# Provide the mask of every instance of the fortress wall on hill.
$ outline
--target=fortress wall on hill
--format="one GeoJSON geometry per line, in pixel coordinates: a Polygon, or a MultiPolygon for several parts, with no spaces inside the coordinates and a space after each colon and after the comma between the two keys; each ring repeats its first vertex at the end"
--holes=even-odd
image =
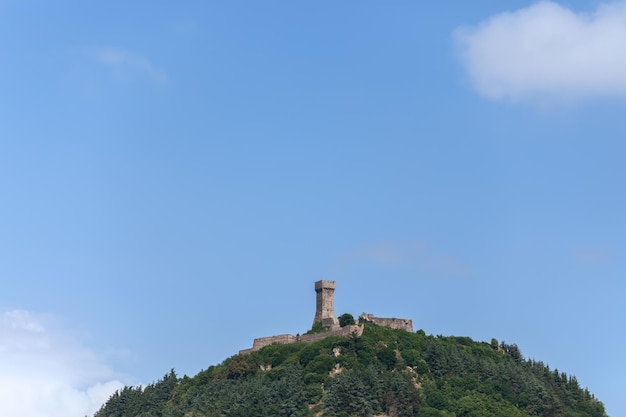
{"type": "Polygon", "coordinates": [[[308,343],[317,341],[326,338],[330,336],[338,336],[345,337],[349,336],[353,333],[357,333],[357,336],[361,336],[363,332],[363,326],[355,325],[351,325],[338,329],[325,332],[305,335],[300,336],[299,341],[308,343]]]}
{"type": "Polygon", "coordinates": [[[319,333],[296,336],[289,334],[258,338],[254,339],[252,348],[248,349],[240,350],[238,354],[247,354],[251,352],[259,350],[264,347],[273,344],[287,344],[300,342],[309,343],[324,339],[330,336],[335,336],[346,337],[354,333],[358,336],[361,336],[363,332],[363,326],[357,325],[352,325],[337,329],[319,333]]]}
{"type": "Polygon", "coordinates": [[[382,318],[376,317],[370,314],[363,313],[359,318],[359,323],[367,322],[371,322],[378,325],[387,327],[395,329],[399,329],[411,332],[412,334],[413,330],[412,319],[398,318],[382,318]]]}
{"type": "Polygon", "coordinates": [[[253,343],[253,350],[258,350],[266,346],[273,344],[284,344],[295,343],[297,340],[296,336],[289,334],[284,334],[282,335],[272,336],[268,337],[264,337],[255,339],[253,343]]]}

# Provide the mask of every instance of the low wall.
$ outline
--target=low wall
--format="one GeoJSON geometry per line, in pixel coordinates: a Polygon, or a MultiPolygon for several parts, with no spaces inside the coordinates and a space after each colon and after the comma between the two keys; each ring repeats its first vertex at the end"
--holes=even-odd
{"type": "Polygon", "coordinates": [[[260,338],[255,339],[253,343],[253,349],[258,350],[266,346],[273,344],[284,344],[295,343],[297,340],[296,336],[289,334],[280,335],[260,338]]]}
{"type": "Polygon", "coordinates": [[[298,341],[308,343],[314,342],[332,336],[348,337],[353,333],[357,333],[357,336],[361,336],[363,331],[363,326],[355,325],[352,325],[337,329],[325,332],[305,335],[300,336],[298,341]]]}
{"type": "Polygon", "coordinates": [[[252,348],[241,350],[240,349],[239,354],[247,354],[251,352],[259,350],[264,347],[273,344],[287,344],[300,342],[309,343],[324,339],[331,336],[347,337],[354,333],[358,336],[361,336],[363,331],[363,326],[357,325],[351,325],[337,329],[319,333],[296,336],[289,334],[258,338],[254,340],[252,348]]]}

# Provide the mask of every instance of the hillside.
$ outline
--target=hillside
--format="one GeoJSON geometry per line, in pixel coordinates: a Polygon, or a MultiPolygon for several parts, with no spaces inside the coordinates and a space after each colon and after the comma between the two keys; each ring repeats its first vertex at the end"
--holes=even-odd
{"type": "Polygon", "coordinates": [[[412,333],[367,323],[361,336],[331,337],[312,343],[274,344],[248,354],[234,356],[191,377],[178,378],[173,370],[157,382],[145,387],[127,387],[115,393],[94,417],[258,417],[283,416],[287,417],[326,416],[340,417],[363,416],[433,417],[472,416],[478,417],[527,416],[605,417],[604,406],[586,389],[581,388],[576,378],[538,361],[524,359],[518,347],[494,340],[490,343],[476,342],[466,337],[427,336],[422,330],[412,333]]]}

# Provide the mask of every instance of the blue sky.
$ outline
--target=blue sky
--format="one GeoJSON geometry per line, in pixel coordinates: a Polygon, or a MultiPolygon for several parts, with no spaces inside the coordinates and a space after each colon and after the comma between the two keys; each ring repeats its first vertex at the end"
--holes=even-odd
{"type": "Polygon", "coordinates": [[[610,415],[626,415],[623,393],[625,336],[624,273],[626,195],[623,191],[626,126],[626,3],[497,1],[436,3],[354,1],[307,4],[282,1],[250,2],[105,2],[3,0],[0,4],[0,251],[0,415],[81,417],[94,411],[121,384],[150,383],[172,369],[189,376],[251,345],[254,337],[307,331],[314,316],[314,280],[336,279],[335,312],[407,317],[429,334],[459,335],[517,343],[524,354],[575,376],[604,402],[610,415]]]}

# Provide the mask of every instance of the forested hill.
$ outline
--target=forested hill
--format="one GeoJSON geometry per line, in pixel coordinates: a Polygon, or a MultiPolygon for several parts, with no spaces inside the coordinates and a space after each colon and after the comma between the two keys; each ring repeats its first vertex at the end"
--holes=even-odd
{"type": "Polygon", "coordinates": [[[454,416],[491,417],[563,416],[568,417],[606,417],[603,405],[586,388],[582,388],[576,378],[536,360],[525,360],[517,346],[498,342],[494,339],[490,343],[476,342],[466,337],[426,336],[422,330],[413,333],[367,324],[362,335],[345,338],[331,337],[309,344],[272,345],[246,355],[236,355],[191,377],[178,378],[173,370],[157,382],[145,387],[127,387],[115,393],[94,417],[276,417],[316,417],[387,416],[450,417],[454,416]]]}

